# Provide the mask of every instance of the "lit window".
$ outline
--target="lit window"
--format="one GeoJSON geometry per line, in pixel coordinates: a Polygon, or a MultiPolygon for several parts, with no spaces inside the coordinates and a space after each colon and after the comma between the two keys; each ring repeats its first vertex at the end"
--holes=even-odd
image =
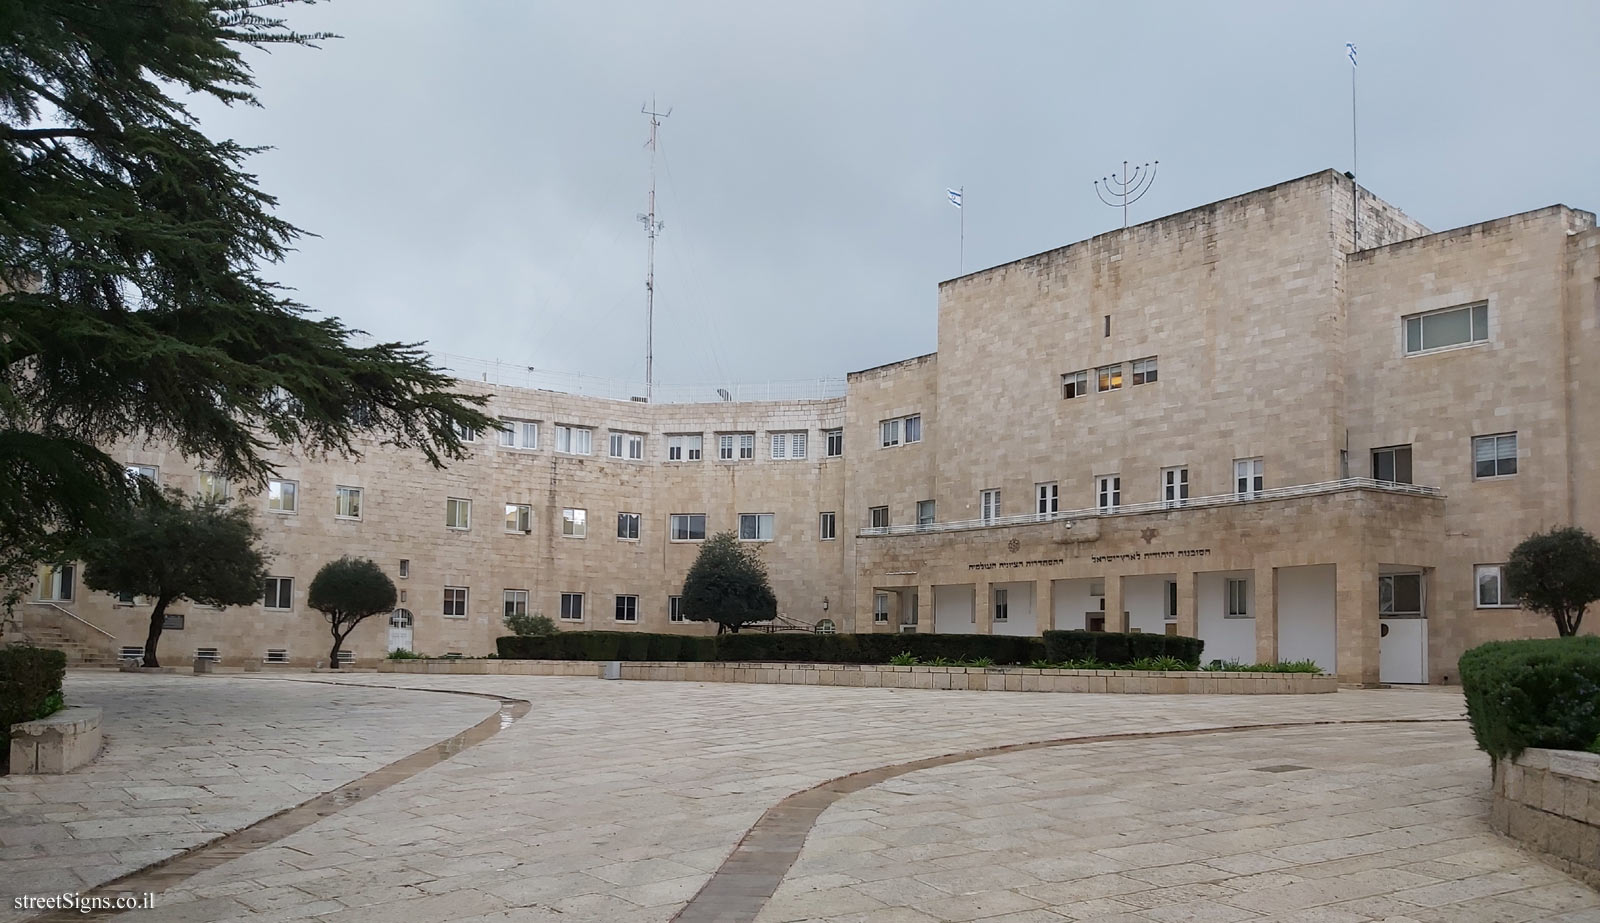
{"type": "Polygon", "coordinates": [[[677,595],[669,596],[669,622],[680,623],[685,621],[685,617],[682,608],[682,597],[677,595]]]}
{"type": "Polygon", "coordinates": [[[339,486],[335,490],[335,514],[337,518],[348,519],[362,519],[362,488],[339,486]]]}
{"type": "Polygon", "coordinates": [[[986,489],[980,492],[980,517],[985,523],[998,518],[1001,514],[1001,489],[986,489]]]}
{"type": "Polygon", "coordinates": [[[1250,618],[1249,599],[1249,583],[1247,579],[1235,578],[1228,578],[1226,582],[1226,608],[1225,618],[1250,618]]]}
{"type": "Polygon", "coordinates": [[[471,501],[467,499],[455,498],[447,498],[446,523],[448,529],[465,530],[470,529],[471,501]]]}
{"type": "Polygon", "coordinates": [[[583,617],[584,594],[580,593],[561,593],[560,619],[564,621],[581,621],[583,617]]]}
{"type": "Polygon", "coordinates": [[[1059,490],[1056,482],[1036,483],[1036,513],[1041,518],[1045,518],[1059,511],[1059,490]]]}
{"type": "Polygon", "coordinates": [[[642,460],[644,456],[644,437],[639,434],[620,432],[611,432],[610,437],[610,457],[631,460],[642,460]]]}
{"type": "Polygon", "coordinates": [[[1115,510],[1121,504],[1121,492],[1120,475],[1113,474],[1098,477],[1096,482],[1097,488],[1097,508],[1103,512],[1115,510]]]}
{"type": "Polygon", "coordinates": [[[587,428],[564,425],[557,425],[556,430],[556,451],[564,454],[583,455],[592,455],[592,430],[587,428]]]}
{"type": "Polygon", "coordinates": [[[615,599],[615,622],[637,622],[638,599],[637,595],[618,595],[615,599]]]}
{"type": "Polygon", "coordinates": [[[562,532],[563,537],[582,538],[586,537],[586,510],[574,508],[563,509],[562,532]]]}
{"type": "Polygon", "coordinates": [[[739,521],[739,539],[746,541],[769,541],[773,540],[774,520],[774,514],[768,513],[760,514],[740,514],[739,521]]]}
{"type": "Polygon", "coordinates": [[[1137,386],[1158,381],[1156,356],[1142,359],[1134,360],[1131,365],[1132,379],[1132,384],[1137,386]]]}
{"type": "Polygon", "coordinates": [[[527,590],[521,589],[506,589],[503,593],[503,617],[524,616],[528,615],[528,602],[529,594],[527,590]]]}
{"type": "Polygon", "coordinates": [[[843,453],[843,429],[833,429],[825,432],[826,448],[826,457],[840,457],[843,453]]]}
{"type": "Polygon", "coordinates": [[[505,531],[509,533],[532,533],[533,512],[531,505],[507,503],[505,507],[505,531]]]}
{"type": "Polygon", "coordinates": [[[875,623],[887,623],[889,620],[889,598],[887,593],[876,593],[874,596],[874,609],[873,611],[875,623]]]}
{"type": "Polygon", "coordinates": [[[1121,363],[1114,365],[1101,367],[1096,370],[1098,391],[1103,392],[1118,390],[1122,387],[1123,379],[1123,367],[1121,363]]]}
{"type": "Polygon", "coordinates": [[[676,462],[685,461],[698,461],[702,459],[703,439],[702,434],[679,434],[667,436],[667,443],[668,451],[667,460],[676,462]]]}
{"type": "Polygon", "coordinates": [[[1385,574],[1379,576],[1379,616],[1421,616],[1423,611],[1422,584],[1422,576],[1418,572],[1407,574],[1385,574]]]}
{"type": "Polygon", "coordinates": [[[1082,370],[1062,375],[1062,399],[1071,399],[1085,396],[1088,392],[1088,370],[1082,370]]]}
{"type": "Polygon", "coordinates": [[[890,524],[889,507],[885,506],[878,506],[869,509],[869,526],[872,528],[887,528],[890,524]]]}
{"type": "Polygon", "coordinates": [[[1163,503],[1168,507],[1175,507],[1182,506],[1189,498],[1189,473],[1187,467],[1177,466],[1163,469],[1161,473],[1163,503]]]}
{"type": "Polygon", "coordinates": [[[834,540],[836,537],[836,514],[833,512],[821,512],[819,519],[819,536],[820,540],[834,540]]]}
{"type": "Polygon", "coordinates": [[[704,540],[706,532],[706,514],[671,514],[669,521],[669,533],[671,541],[699,541],[704,540]]]}
{"type": "Polygon", "coordinates": [[[1488,341],[1488,303],[1481,303],[1403,317],[1405,333],[1405,350],[1407,355],[1488,341]]]}
{"type": "Polygon", "coordinates": [[[272,479],[268,481],[267,493],[269,510],[277,512],[292,513],[297,511],[297,500],[298,486],[296,481],[272,479]]]}
{"type": "Polygon", "coordinates": [[[625,540],[635,540],[639,539],[640,514],[628,512],[619,512],[617,518],[617,538],[625,540]]]}
{"type": "Polygon", "coordinates": [[[265,582],[263,608],[274,610],[288,610],[293,608],[293,579],[288,577],[267,577],[265,582]]]}
{"type": "Polygon", "coordinates": [[[1506,588],[1503,564],[1492,564],[1475,566],[1476,604],[1477,608],[1511,608],[1517,605],[1516,600],[1512,598],[1506,588]]]}
{"type": "Polygon", "coordinates": [[[1241,498],[1254,498],[1261,494],[1264,484],[1264,464],[1261,458],[1235,459],[1235,496],[1241,498]]]}
{"type": "Polygon", "coordinates": [[[1474,477],[1479,479],[1515,475],[1518,469],[1517,462],[1517,433],[1473,437],[1474,477]]]}
{"type": "Polygon", "coordinates": [[[883,420],[880,425],[881,435],[880,442],[882,447],[891,447],[900,445],[900,419],[883,420]]]}
{"type": "Polygon", "coordinates": [[[467,614],[468,588],[445,586],[443,590],[443,604],[442,615],[446,617],[459,618],[464,618],[467,614]]]}

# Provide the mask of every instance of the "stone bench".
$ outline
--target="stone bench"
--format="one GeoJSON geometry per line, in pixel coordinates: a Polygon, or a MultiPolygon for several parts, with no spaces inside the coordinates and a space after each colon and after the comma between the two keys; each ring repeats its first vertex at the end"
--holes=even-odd
{"type": "Polygon", "coordinates": [[[1490,824],[1493,828],[1545,854],[1556,865],[1593,887],[1600,888],[1600,753],[1530,748],[1514,760],[1502,759],[1495,762],[1490,824]]]}
{"type": "Polygon", "coordinates": [[[56,774],[69,772],[93,760],[99,753],[102,742],[102,710],[97,707],[71,706],[45,718],[11,725],[10,755],[10,774],[56,774]]]}

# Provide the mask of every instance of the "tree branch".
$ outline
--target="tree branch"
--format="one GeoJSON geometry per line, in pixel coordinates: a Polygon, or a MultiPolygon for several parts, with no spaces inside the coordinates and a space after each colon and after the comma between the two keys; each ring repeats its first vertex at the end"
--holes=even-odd
{"type": "Polygon", "coordinates": [[[100,132],[91,129],[73,128],[57,128],[21,129],[8,126],[0,126],[0,140],[15,140],[23,142],[36,142],[69,137],[92,139],[100,136],[100,132]]]}

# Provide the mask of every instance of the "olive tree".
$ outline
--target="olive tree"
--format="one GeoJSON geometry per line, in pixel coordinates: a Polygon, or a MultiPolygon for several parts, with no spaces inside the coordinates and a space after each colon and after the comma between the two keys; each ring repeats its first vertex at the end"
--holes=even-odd
{"type": "Polygon", "coordinates": [[[1577,633],[1588,605],[1600,599],[1600,541],[1584,529],[1576,527],[1564,527],[1529,536],[1513,550],[1505,566],[1507,589],[1512,597],[1518,599],[1523,607],[1550,616],[1555,622],[1560,636],[1569,637],[1577,633]]]}

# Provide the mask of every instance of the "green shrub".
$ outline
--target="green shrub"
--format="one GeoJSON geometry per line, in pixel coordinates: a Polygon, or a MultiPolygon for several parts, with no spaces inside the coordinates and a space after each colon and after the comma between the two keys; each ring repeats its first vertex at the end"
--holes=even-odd
{"type": "Polygon", "coordinates": [[[1140,660],[1167,657],[1189,664],[1200,663],[1204,643],[1201,639],[1153,633],[1121,633],[1072,630],[1043,632],[1045,659],[1054,662],[1091,660],[1109,664],[1129,664],[1140,660]]]}
{"type": "Polygon", "coordinates": [[[503,621],[506,626],[514,635],[526,637],[547,637],[556,633],[558,629],[555,623],[550,617],[540,614],[531,614],[523,612],[510,614],[503,616],[503,621]]]}
{"type": "Polygon", "coordinates": [[[1150,671],[1190,671],[1196,669],[1197,664],[1187,663],[1173,656],[1143,657],[1127,665],[1127,669],[1150,671]]]}
{"type": "Polygon", "coordinates": [[[392,660],[407,660],[426,659],[425,655],[403,648],[390,651],[387,655],[387,659],[392,660]]]}
{"type": "Polygon", "coordinates": [[[1044,657],[1043,645],[1039,638],[994,635],[918,634],[852,634],[764,633],[741,632],[716,637],[716,658],[725,661],[761,661],[888,664],[899,654],[916,656],[918,663],[932,664],[943,658],[946,665],[983,658],[995,664],[1023,664],[1044,657]]]}
{"type": "Polygon", "coordinates": [[[915,655],[908,652],[902,652],[890,658],[889,664],[899,666],[911,666],[919,664],[919,660],[915,655]]]}
{"type": "Polygon", "coordinates": [[[1469,650],[1460,659],[1459,668],[1471,726],[1480,748],[1495,758],[1515,757],[1529,747],[1580,750],[1594,746],[1600,736],[1600,636],[1582,636],[1563,638],[1492,642],[1469,650]]]}
{"type": "Polygon", "coordinates": [[[1204,671],[1213,672],[1280,673],[1296,673],[1321,674],[1325,672],[1312,660],[1285,661],[1281,662],[1248,664],[1234,660],[1214,660],[1199,668],[1204,671]]]}
{"type": "Polygon", "coordinates": [[[714,659],[714,638],[660,633],[605,631],[563,631],[547,636],[504,636],[497,639],[497,653],[500,658],[599,661],[617,660],[632,661],[701,661],[714,659]]]}
{"type": "Polygon", "coordinates": [[[0,647],[0,761],[9,757],[9,731],[11,725],[47,716],[60,707],[63,680],[66,666],[66,655],[60,651],[28,646],[0,647]]]}

